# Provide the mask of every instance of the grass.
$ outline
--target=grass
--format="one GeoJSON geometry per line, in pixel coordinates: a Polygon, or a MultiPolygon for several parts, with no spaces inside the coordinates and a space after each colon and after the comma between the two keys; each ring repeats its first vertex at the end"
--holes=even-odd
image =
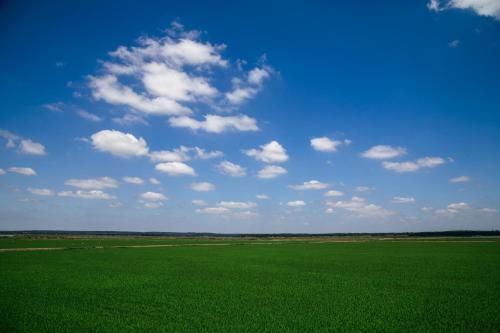
{"type": "Polygon", "coordinates": [[[335,331],[449,332],[500,331],[500,242],[496,239],[475,242],[447,241],[442,242],[413,240],[397,241],[375,241],[344,243],[321,243],[301,241],[279,242],[271,244],[240,240],[197,240],[206,243],[215,242],[232,244],[228,246],[187,246],[156,248],[90,248],[99,242],[109,245],[166,244],[170,242],[192,244],[193,239],[115,239],[43,240],[45,246],[17,239],[11,244],[0,238],[0,247],[25,247],[30,244],[45,248],[47,243],[71,245],[82,241],[87,248],[73,250],[0,253],[0,331],[11,332],[124,332],[135,331],[166,332],[330,332],[335,331]]]}

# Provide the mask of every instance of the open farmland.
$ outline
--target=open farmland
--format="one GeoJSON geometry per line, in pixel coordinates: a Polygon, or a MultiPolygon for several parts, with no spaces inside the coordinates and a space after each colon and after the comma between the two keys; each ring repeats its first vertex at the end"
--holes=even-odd
{"type": "Polygon", "coordinates": [[[114,239],[0,239],[0,248],[10,248],[11,252],[0,252],[0,329],[5,332],[134,331],[179,331],[214,332],[237,331],[255,332],[270,331],[306,332],[349,331],[444,331],[465,332],[478,331],[491,332],[500,329],[500,241],[496,238],[449,239],[441,240],[365,240],[350,242],[338,242],[333,239],[274,240],[208,239],[114,239]],[[50,248],[62,246],[67,248],[55,251],[12,251],[24,247],[50,248]],[[176,246],[154,247],[126,247],[126,246],[170,245],[176,246]]]}

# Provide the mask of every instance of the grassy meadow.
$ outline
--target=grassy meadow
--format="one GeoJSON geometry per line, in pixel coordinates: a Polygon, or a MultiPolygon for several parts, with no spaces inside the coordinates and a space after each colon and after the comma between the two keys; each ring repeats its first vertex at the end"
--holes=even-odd
{"type": "Polygon", "coordinates": [[[343,332],[347,331],[386,332],[500,332],[500,238],[373,240],[339,242],[331,238],[292,239],[216,239],[105,237],[87,238],[65,238],[59,239],[32,239],[0,238],[0,332],[278,332],[343,332]],[[23,248],[60,248],[56,250],[18,251],[23,248]]]}

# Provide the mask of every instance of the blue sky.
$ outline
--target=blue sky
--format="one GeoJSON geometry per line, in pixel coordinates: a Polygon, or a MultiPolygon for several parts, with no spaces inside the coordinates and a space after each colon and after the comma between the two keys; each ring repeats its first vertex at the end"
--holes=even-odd
{"type": "Polygon", "coordinates": [[[0,6],[0,90],[2,105],[0,116],[0,229],[40,229],[245,232],[367,232],[467,229],[499,229],[500,93],[500,0],[447,0],[443,1],[326,2],[221,2],[87,1],[63,3],[36,1],[5,1],[0,6]]]}

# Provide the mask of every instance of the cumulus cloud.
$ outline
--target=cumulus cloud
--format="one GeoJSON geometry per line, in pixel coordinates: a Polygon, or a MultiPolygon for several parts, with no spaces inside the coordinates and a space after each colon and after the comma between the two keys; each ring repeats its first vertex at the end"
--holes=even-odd
{"type": "Polygon", "coordinates": [[[489,208],[480,208],[479,211],[485,213],[492,214],[497,213],[497,209],[489,208]]]}
{"type": "Polygon", "coordinates": [[[112,120],[115,123],[121,126],[128,126],[138,124],[144,125],[148,125],[149,123],[145,120],[143,116],[133,113],[127,113],[123,115],[118,117],[113,117],[112,120]]]}
{"type": "Polygon", "coordinates": [[[86,120],[93,122],[101,122],[102,120],[102,118],[92,113],[88,112],[84,110],[78,110],[77,113],[78,116],[86,120]]]}
{"type": "Polygon", "coordinates": [[[349,140],[345,140],[341,141],[337,140],[333,140],[325,136],[321,137],[314,138],[310,140],[310,144],[313,149],[317,151],[324,152],[336,152],[338,147],[342,145],[347,145],[351,143],[351,141],[349,140]]]}
{"type": "Polygon", "coordinates": [[[303,201],[301,200],[298,200],[294,201],[290,201],[286,203],[287,206],[292,207],[302,207],[306,205],[307,204],[303,201]]]}
{"type": "Polygon", "coordinates": [[[53,190],[44,188],[31,188],[31,187],[27,189],[28,191],[29,192],[35,195],[42,196],[54,196],[55,194],[55,192],[53,190]]]}
{"type": "Polygon", "coordinates": [[[344,194],[343,192],[336,190],[331,190],[327,191],[324,195],[326,197],[336,197],[343,196],[344,194]]]}
{"type": "Polygon", "coordinates": [[[33,155],[46,155],[45,147],[41,144],[28,139],[24,140],[21,140],[19,147],[20,152],[24,154],[33,155]]]}
{"type": "Polygon", "coordinates": [[[207,151],[204,149],[197,147],[187,147],[181,145],[180,147],[172,150],[152,151],[149,155],[150,159],[154,162],[179,162],[188,161],[194,159],[201,159],[205,160],[219,157],[224,156],[222,152],[217,150],[213,151],[207,151]]]}
{"type": "Polygon", "coordinates": [[[202,108],[207,106],[217,110],[229,105],[233,108],[249,98],[253,98],[261,88],[264,81],[270,77],[272,69],[268,66],[262,64],[247,72],[240,67],[241,78],[233,78],[230,90],[224,91],[216,86],[227,87],[227,78],[232,76],[224,73],[232,73],[231,63],[222,57],[222,53],[226,46],[222,44],[215,44],[202,40],[202,33],[195,31],[186,31],[180,23],[173,22],[171,28],[167,30],[165,35],[158,38],[152,37],[141,37],[134,46],[121,46],[109,54],[111,58],[102,63],[101,74],[87,77],[94,99],[111,104],[132,108],[134,112],[149,115],[161,115],[174,116],[170,120],[170,124],[175,127],[183,127],[215,133],[220,133],[227,130],[254,131],[258,129],[255,119],[246,116],[226,117],[215,115],[206,115],[203,121],[188,117],[198,106],[202,108]]]}
{"type": "Polygon", "coordinates": [[[459,210],[464,209],[468,209],[470,208],[469,204],[468,204],[464,202],[460,202],[458,203],[452,203],[447,206],[448,209],[459,210]]]}
{"type": "Polygon", "coordinates": [[[370,192],[375,190],[375,188],[374,187],[362,186],[358,186],[354,188],[354,191],[357,192],[370,192]]]}
{"type": "Polygon", "coordinates": [[[127,176],[122,178],[124,182],[136,185],[141,185],[145,182],[144,181],[142,178],[138,177],[133,177],[127,176]]]}
{"type": "Polygon", "coordinates": [[[64,111],[65,104],[61,102],[55,102],[51,103],[48,103],[41,106],[52,112],[55,112],[60,113],[64,111]]]}
{"type": "Polygon", "coordinates": [[[459,176],[457,177],[452,178],[448,181],[451,183],[462,183],[471,181],[469,176],[459,176]]]}
{"type": "Polygon", "coordinates": [[[167,162],[165,163],[160,163],[155,166],[156,170],[161,172],[166,173],[170,176],[179,176],[183,175],[196,176],[196,173],[194,169],[188,165],[184,163],[180,162],[167,162]]]}
{"type": "Polygon", "coordinates": [[[8,172],[15,173],[27,176],[35,176],[38,174],[32,168],[26,167],[11,167],[7,170],[10,171],[8,172]]]}
{"type": "Polygon", "coordinates": [[[191,189],[195,191],[202,192],[207,192],[215,190],[215,188],[216,188],[214,184],[207,182],[200,182],[196,183],[192,183],[191,185],[191,189]]]}
{"type": "Polygon", "coordinates": [[[253,202],[248,202],[228,201],[222,201],[218,203],[217,202],[217,207],[222,207],[228,209],[251,209],[257,207],[257,204],[253,202]]]}
{"type": "Polygon", "coordinates": [[[377,145],[360,154],[361,156],[369,159],[375,159],[379,160],[390,159],[408,154],[406,148],[400,147],[395,147],[387,145],[377,145]]]}
{"type": "Polygon", "coordinates": [[[410,172],[414,172],[419,170],[422,168],[433,168],[446,163],[446,160],[440,157],[426,157],[415,160],[417,161],[393,162],[384,161],[382,165],[385,169],[393,171],[400,173],[410,172]]]}
{"type": "Polygon", "coordinates": [[[242,151],[248,156],[253,157],[257,160],[267,163],[279,163],[287,161],[289,158],[285,148],[277,141],[272,141],[268,143],[260,146],[260,149],[252,149],[242,151]]]}
{"type": "Polygon", "coordinates": [[[304,182],[303,184],[293,185],[289,185],[289,188],[296,190],[319,190],[327,188],[329,185],[316,180],[312,180],[310,181],[304,182]]]}
{"type": "Polygon", "coordinates": [[[155,202],[164,201],[168,199],[164,194],[156,192],[154,192],[148,191],[150,192],[145,192],[140,194],[140,198],[144,200],[149,201],[155,202]]]}
{"type": "Polygon", "coordinates": [[[0,129],[0,137],[6,139],[6,148],[15,148],[19,142],[18,148],[20,153],[28,155],[36,155],[41,156],[46,154],[45,146],[40,143],[35,142],[30,139],[24,139],[20,136],[11,132],[6,130],[0,129]]]}
{"type": "Polygon", "coordinates": [[[432,11],[439,12],[444,10],[453,9],[463,9],[472,11],[476,14],[482,16],[486,16],[493,17],[498,20],[500,20],[500,2],[497,0],[454,0],[444,1],[434,0],[430,0],[427,5],[428,9],[432,11]]]}
{"type": "Polygon", "coordinates": [[[142,137],[138,138],[131,134],[122,132],[115,130],[103,130],[96,133],[91,136],[91,142],[94,148],[99,151],[106,152],[118,157],[127,158],[139,156],[144,156],[148,154],[149,149],[146,142],[142,137]]]}
{"type": "Polygon", "coordinates": [[[196,212],[201,213],[218,215],[222,214],[226,214],[230,212],[230,209],[229,209],[222,207],[204,207],[206,208],[197,209],[196,212]]]}
{"type": "Polygon", "coordinates": [[[211,207],[206,207],[197,209],[196,212],[199,213],[215,215],[222,215],[226,217],[237,218],[245,218],[252,217],[258,215],[252,210],[257,207],[257,204],[253,202],[227,201],[222,201],[211,207]]]}
{"type": "Polygon", "coordinates": [[[6,141],[6,147],[9,148],[13,148],[16,146],[16,142],[21,139],[20,138],[19,136],[11,132],[6,130],[0,129],[0,137],[4,138],[6,141]]]}
{"type": "Polygon", "coordinates": [[[110,177],[99,177],[101,178],[79,179],[69,179],[65,181],[65,185],[66,185],[83,189],[87,189],[100,190],[107,188],[118,188],[118,182],[114,179],[110,177]]]}
{"type": "Polygon", "coordinates": [[[270,77],[273,71],[270,67],[266,66],[262,67],[256,67],[250,71],[245,79],[237,79],[233,80],[233,91],[226,92],[225,96],[227,100],[230,104],[235,105],[241,104],[247,100],[252,98],[258,93],[261,88],[264,81],[270,77]]]}
{"type": "Polygon", "coordinates": [[[392,204],[393,203],[398,204],[404,204],[415,203],[415,199],[412,197],[404,197],[396,196],[391,199],[392,204]]]}
{"type": "Polygon", "coordinates": [[[71,197],[84,199],[105,200],[111,200],[116,199],[116,197],[100,190],[92,190],[88,191],[79,190],[75,191],[63,191],[58,193],[57,195],[61,197],[71,197]]]}
{"type": "Polygon", "coordinates": [[[242,177],[246,175],[246,169],[243,167],[239,165],[226,160],[221,162],[217,165],[217,169],[223,174],[230,175],[228,176],[235,177],[242,177]]]}
{"type": "Polygon", "coordinates": [[[164,206],[164,203],[162,202],[142,202],[142,203],[145,208],[152,209],[160,208],[164,206]]]}
{"type": "Polygon", "coordinates": [[[373,204],[367,203],[365,199],[358,197],[354,196],[351,200],[332,202],[327,202],[327,206],[343,210],[351,214],[355,217],[367,218],[372,217],[374,218],[379,217],[385,217],[395,215],[395,212],[386,209],[380,206],[373,204]]]}
{"type": "Polygon", "coordinates": [[[285,174],[288,173],[286,169],[280,166],[272,165],[268,165],[263,168],[258,172],[257,177],[263,179],[272,179],[285,174]]]}
{"type": "Polygon", "coordinates": [[[154,185],[159,185],[162,183],[159,180],[153,177],[151,177],[150,179],[149,177],[149,182],[154,185]]]}
{"type": "Polygon", "coordinates": [[[458,48],[460,45],[460,40],[453,40],[449,42],[448,45],[451,48],[458,48]]]}
{"type": "Polygon", "coordinates": [[[222,133],[228,131],[258,131],[257,121],[255,119],[245,115],[229,116],[222,116],[209,114],[204,116],[204,120],[198,120],[194,118],[185,116],[177,117],[173,117],[169,119],[169,122],[172,127],[179,127],[188,128],[192,130],[202,130],[211,133],[222,133]]]}
{"type": "Polygon", "coordinates": [[[255,196],[257,197],[256,198],[260,200],[267,200],[271,198],[267,195],[263,194],[259,194],[255,196]]]}

